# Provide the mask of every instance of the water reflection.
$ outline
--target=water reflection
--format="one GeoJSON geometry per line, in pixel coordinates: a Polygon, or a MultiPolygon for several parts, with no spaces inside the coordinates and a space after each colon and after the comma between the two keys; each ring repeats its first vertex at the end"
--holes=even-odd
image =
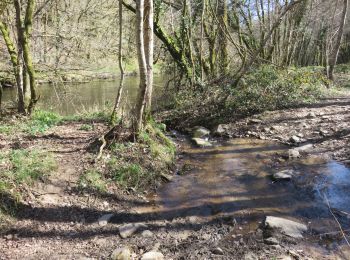
{"type": "Polygon", "coordinates": [[[235,139],[225,144],[207,149],[194,148],[187,144],[185,156],[180,163],[195,167],[189,173],[183,176],[176,176],[173,181],[163,186],[156,197],[156,202],[159,206],[158,211],[178,213],[186,215],[190,214],[206,217],[220,215],[232,215],[257,216],[260,221],[267,215],[273,215],[290,216],[298,218],[305,218],[305,222],[321,218],[332,218],[326,204],[321,195],[326,194],[332,207],[343,211],[350,212],[350,170],[343,165],[333,161],[329,162],[317,158],[294,162],[281,168],[271,167],[272,163],[271,158],[278,153],[285,152],[288,148],[282,145],[267,141],[246,139],[235,139]],[[274,181],[269,177],[274,173],[285,168],[294,169],[295,173],[292,181],[274,181]]]}
{"type": "MultiPolygon", "coordinates": [[[[62,115],[72,115],[78,112],[87,111],[93,109],[98,109],[105,108],[108,104],[111,108],[116,98],[119,85],[119,80],[114,81],[104,81],[75,84],[69,83],[55,85],[51,84],[44,84],[39,86],[40,95],[41,97],[37,107],[47,110],[51,110],[62,115]]],[[[125,89],[123,98],[122,99],[122,107],[128,110],[133,106],[138,92],[138,77],[126,77],[124,84],[125,89]]],[[[155,96],[159,93],[159,89],[163,89],[165,82],[165,77],[161,76],[156,76],[154,82],[154,89],[155,96]]],[[[3,98],[3,102],[16,101],[16,89],[5,89],[3,98]]]]}

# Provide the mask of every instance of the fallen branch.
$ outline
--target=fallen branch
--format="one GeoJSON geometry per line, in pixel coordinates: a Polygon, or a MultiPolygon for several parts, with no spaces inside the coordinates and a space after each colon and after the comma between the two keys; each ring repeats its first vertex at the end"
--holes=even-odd
{"type": "Polygon", "coordinates": [[[330,206],[329,200],[328,199],[325,193],[324,196],[325,199],[330,212],[337,223],[339,227],[340,231],[340,232],[345,240],[348,246],[350,247],[350,244],[342,227],[340,223],[335,215],[332,210],[330,206]]]}

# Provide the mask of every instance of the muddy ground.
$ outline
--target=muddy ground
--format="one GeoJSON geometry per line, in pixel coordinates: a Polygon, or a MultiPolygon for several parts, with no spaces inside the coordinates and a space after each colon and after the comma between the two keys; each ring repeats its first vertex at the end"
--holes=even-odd
{"type": "MultiPolygon", "coordinates": [[[[262,228],[247,228],[249,216],[243,214],[235,217],[201,218],[194,213],[181,216],[179,212],[147,212],[142,209],[156,207],[145,196],[128,191],[116,190],[108,194],[97,194],[81,192],[77,189],[77,180],[84,170],[92,166],[96,155],[89,153],[86,149],[93,139],[106,129],[102,124],[95,124],[95,131],[80,131],[82,123],[77,122],[65,124],[55,127],[45,134],[33,137],[19,136],[12,136],[10,140],[0,135],[0,144],[3,150],[13,147],[38,147],[54,153],[59,163],[58,171],[34,187],[27,187],[28,195],[21,204],[18,215],[7,224],[0,237],[0,259],[109,259],[115,249],[128,247],[131,251],[133,259],[140,259],[145,252],[152,251],[162,252],[164,259],[330,259],[348,259],[350,252],[346,247],[339,251],[339,241],[321,242],[319,236],[297,240],[285,237],[276,245],[269,245],[264,242],[262,228]],[[121,238],[118,227],[131,223],[144,223],[137,232],[128,238],[121,238]],[[109,213],[114,214],[107,223],[98,222],[98,218],[109,213]]],[[[350,98],[326,99],[317,104],[299,108],[269,112],[224,126],[221,135],[233,137],[251,137],[275,140],[295,147],[311,143],[314,148],[300,152],[300,156],[306,156],[310,153],[329,157],[348,163],[350,151],[349,141],[350,137],[350,98]]],[[[281,154],[281,159],[275,158],[280,164],[289,159],[281,154]]],[[[339,235],[339,229],[333,232],[339,235]]]]}

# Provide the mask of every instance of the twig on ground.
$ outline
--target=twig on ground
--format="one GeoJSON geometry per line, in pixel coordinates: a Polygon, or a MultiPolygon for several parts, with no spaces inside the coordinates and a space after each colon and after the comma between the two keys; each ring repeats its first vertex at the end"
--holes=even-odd
{"type": "Polygon", "coordinates": [[[330,212],[337,223],[339,227],[340,231],[348,246],[350,247],[350,244],[342,227],[340,223],[335,215],[332,210],[330,206],[329,200],[328,199],[325,193],[324,196],[325,199],[330,212]]]}

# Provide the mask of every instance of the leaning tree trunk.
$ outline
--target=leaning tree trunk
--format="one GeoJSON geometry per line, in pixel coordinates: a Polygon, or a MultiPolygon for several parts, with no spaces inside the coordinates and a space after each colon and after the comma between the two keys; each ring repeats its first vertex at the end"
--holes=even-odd
{"type": "Polygon", "coordinates": [[[20,113],[25,113],[25,105],[24,98],[23,83],[22,64],[21,60],[22,50],[19,44],[18,47],[18,51],[17,51],[14,43],[10,36],[10,33],[8,27],[6,23],[0,22],[0,29],[9,54],[12,65],[17,87],[17,94],[18,102],[17,106],[19,114],[20,113]]]}
{"type": "Polygon", "coordinates": [[[348,0],[343,0],[343,8],[339,27],[336,39],[334,45],[334,46],[331,50],[331,52],[329,58],[327,71],[327,75],[330,80],[334,80],[334,68],[337,62],[337,60],[341,43],[342,38],[344,33],[344,29],[346,20],[348,4],[348,0]]]}
{"type": "Polygon", "coordinates": [[[123,92],[124,78],[123,58],[122,57],[123,51],[122,47],[123,33],[123,5],[122,0],[119,0],[119,37],[118,58],[118,63],[121,77],[119,87],[117,94],[113,111],[111,116],[111,120],[112,124],[114,124],[116,120],[116,116],[121,102],[121,97],[123,92]]]}

